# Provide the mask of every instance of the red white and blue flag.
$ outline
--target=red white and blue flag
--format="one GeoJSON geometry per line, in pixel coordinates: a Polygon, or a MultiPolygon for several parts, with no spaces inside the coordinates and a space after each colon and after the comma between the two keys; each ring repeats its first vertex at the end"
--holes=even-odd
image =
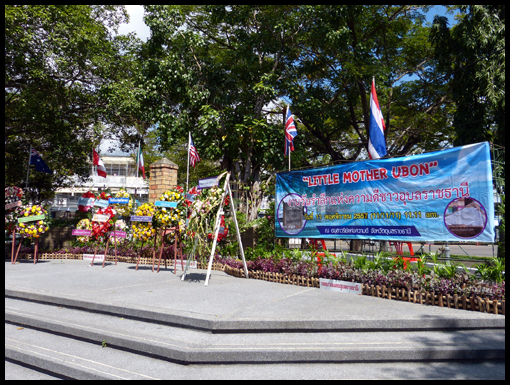
{"type": "Polygon", "coordinates": [[[289,151],[294,151],[293,140],[297,135],[297,131],[293,116],[291,112],[289,107],[287,106],[286,122],[285,127],[285,149],[284,153],[286,157],[289,151]]]}
{"type": "Polygon", "coordinates": [[[369,135],[368,150],[370,159],[379,159],[387,154],[386,148],[385,135],[384,136],[385,126],[384,121],[378,101],[375,86],[375,80],[373,79],[371,88],[370,107],[370,116],[369,135]]]}
{"type": "Polygon", "coordinates": [[[195,167],[196,163],[200,161],[201,160],[199,156],[196,148],[191,137],[191,135],[189,132],[189,156],[190,162],[193,167],[195,167]]]}

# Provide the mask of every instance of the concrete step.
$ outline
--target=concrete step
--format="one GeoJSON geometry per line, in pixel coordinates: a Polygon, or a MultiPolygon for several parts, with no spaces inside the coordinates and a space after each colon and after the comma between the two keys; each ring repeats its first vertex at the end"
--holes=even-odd
{"type": "MultiPolygon", "coordinates": [[[[148,321],[177,327],[193,329],[216,333],[291,332],[310,333],[347,331],[351,332],[384,331],[418,331],[484,329],[505,329],[505,317],[483,313],[454,310],[455,318],[433,314],[411,318],[401,317],[398,310],[409,312],[414,309],[427,309],[421,305],[381,299],[364,296],[360,299],[368,303],[351,308],[349,313],[343,313],[341,317],[331,314],[312,317],[306,312],[302,318],[297,318],[294,314],[288,317],[274,316],[278,311],[276,307],[267,316],[263,313],[255,314],[252,309],[234,317],[225,317],[218,308],[218,314],[181,310],[175,311],[164,306],[159,306],[129,303],[118,303],[97,299],[87,300],[64,295],[49,295],[44,293],[5,288],[5,297],[7,298],[78,309],[92,312],[148,321]],[[366,317],[364,313],[357,314],[359,307],[380,306],[386,303],[398,308],[385,319],[366,317]],[[397,309],[403,306],[407,308],[397,309]]],[[[429,307],[430,314],[439,310],[453,310],[429,307]]],[[[281,314],[289,313],[287,308],[281,314]]],[[[282,285],[269,283],[269,285],[286,286],[282,285]]],[[[319,289],[308,289],[315,292],[319,289]]]]}
{"type": "Polygon", "coordinates": [[[283,363],[251,364],[193,365],[183,365],[130,352],[112,348],[108,345],[104,347],[98,343],[89,343],[82,341],[14,325],[6,324],[5,333],[5,379],[25,380],[30,379],[82,379],[86,380],[99,379],[170,379],[174,380],[219,379],[239,380],[256,379],[270,380],[287,379],[456,379],[484,380],[491,379],[505,380],[505,360],[489,361],[401,362],[323,363],[293,364],[283,363]]]}
{"type": "Polygon", "coordinates": [[[412,361],[445,360],[486,360],[503,359],[505,355],[505,329],[462,330],[448,331],[384,331],[320,332],[310,333],[255,330],[249,333],[242,331],[235,333],[211,333],[191,328],[152,322],[146,319],[135,319],[119,315],[96,313],[75,308],[71,308],[16,299],[5,298],[5,319],[8,324],[34,329],[48,334],[62,336],[100,345],[104,341],[112,348],[129,350],[138,354],[185,364],[278,363],[286,362],[293,363],[412,361]]]}

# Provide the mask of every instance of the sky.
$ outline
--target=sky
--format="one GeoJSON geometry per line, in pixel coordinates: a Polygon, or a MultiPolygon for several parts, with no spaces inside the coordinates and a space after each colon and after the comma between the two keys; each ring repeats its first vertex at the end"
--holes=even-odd
{"type": "Polygon", "coordinates": [[[119,34],[126,34],[130,32],[135,32],[139,38],[146,42],[150,35],[150,30],[148,26],[144,24],[143,17],[144,11],[142,5],[125,5],[127,12],[129,13],[130,19],[129,23],[121,25],[119,29],[119,34]]]}

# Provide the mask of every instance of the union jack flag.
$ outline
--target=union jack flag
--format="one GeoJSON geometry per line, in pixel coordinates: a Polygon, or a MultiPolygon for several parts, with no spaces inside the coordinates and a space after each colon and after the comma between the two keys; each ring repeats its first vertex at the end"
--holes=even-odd
{"type": "Polygon", "coordinates": [[[297,135],[297,131],[293,116],[290,110],[289,106],[288,105],[287,109],[285,129],[285,149],[284,153],[286,157],[288,152],[288,148],[290,151],[294,151],[293,140],[297,135]]]}
{"type": "Polygon", "coordinates": [[[200,161],[201,160],[199,156],[196,148],[191,137],[191,134],[189,134],[189,152],[190,162],[193,167],[195,167],[196,163],[200,161]]]}

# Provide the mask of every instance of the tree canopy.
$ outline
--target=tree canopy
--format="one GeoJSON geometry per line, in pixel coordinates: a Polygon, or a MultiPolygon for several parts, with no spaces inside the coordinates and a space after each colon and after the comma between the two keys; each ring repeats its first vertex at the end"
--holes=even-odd
{"type": "Polygon", "coordinates": [[[115,29],[128,18],[123,6],[51,5],[5,5],[5,184],[24,185],[30,145],[42,154],[49,167],[56,171],[55,175],[31,173],[30,186],[38,189],[42,198],[56,187],[65,184],[68,176],[74,174],[86,179],[90,170],[91,148],[98,145],[101,139],[122,126],[124,117],[116,115],[105,94],[109,87],[127,74],[131,65],[126,54],[126,47],[132,39],[124,36],[114,36],[115,29]],[[104,124],[110,124],[107,131],[104,124]]]}
{"type": "Polygon", "coordinates": [[[492,141],[504,147],[505,139],[505,5],[465,5],[457,7],[461,11],[459,23],[450,28],[446,18],[442,16],[435,17],[431,33],[431,40],[434,46],[434,52],[439,64],[438,68],[444,75],[444,81],[449,83],[452,89],[451,96],[456,105],[453,115],[453,124],[456,133],[454,141],[454,145],[461,145],[483,141],[492,141]]]}
{"type": "Polygon", "coordinates": [[[127,18],[123,6],[6,5],[5,10],[5,97],[6,183],[17,184],[24,179],[29,144],[38,150],[57,174],[36,176],[59,186],[71,172],[86,178],[91,147],[110,135],[120,138],[123,149],[134,148],[140,139],[158,150],[156,156],[169,151],[179,158],[186,154],[174,145],[185,143],[190,131],[201,158],[232,172],[232,178],[255,191],[260,191],[260,183],[276,171],[285,169],[283,125],[283,109],[288,103],[297,120],[296,151],[291,154],[293,167],[332,162],[365,160],[368,135],[370,85],[373,77],[386,126],[387,149],[390,156],[406,155],[447,146],[493,139],[504,145],[504,6],[451,6],[450,11],[459,13],[457,26],[449,27],[445,18],[437,17],[431,26],[425,20],[429,5],[146,5],[144,20],[152,32],[146,44],[130,36],[116,35],[115,30],[127,18]]]}
{"type": "Polygon", "coordinates": [[[429,36],[429,28],[424,25],[424,7],[416,6],[363,5],[355,6],[261,6],[255,5],[187,6],[146,6],[146,23],[151,27],[151,36],[144,51],[144,87],[147,91],[147,107],[152,110],[150,118],[160,122],[159,134],[163,143],[168,143],[191,130],[199,147],[207,156],[221,161],[224,168],[234,172],[235,178],[243,181],[258,180],[261,170],[283,169],[285,162],[283,158],[282,109],[286,101],[291,102],[293,114],[299,118],[297,144],[300,149],[293,154],[298,165],[305,165],[318,158],[334,161],[357,160],[368,143],[369,95],[371,80],[375,77],[379,99],[386,120],[388,148],[391,155],[407,154],[417,149],[434,149],[451,140],[452,132],[446,129],[452,110],[448,84],[438,75],[429,36]],[[409,75],[416,75],[410,80],[404,78],[409,75]]]}

